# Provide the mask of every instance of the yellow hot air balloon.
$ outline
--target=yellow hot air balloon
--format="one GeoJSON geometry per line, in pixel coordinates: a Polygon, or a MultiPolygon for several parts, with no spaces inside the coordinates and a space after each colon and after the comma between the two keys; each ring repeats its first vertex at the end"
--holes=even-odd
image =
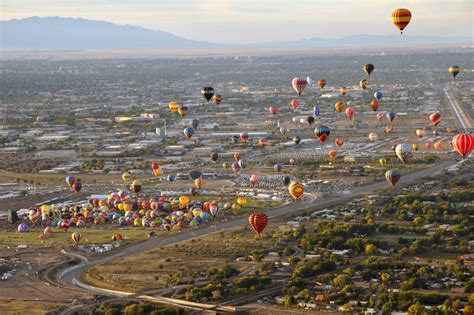
{"type": "Polygon", "coordinates": [[[301,183],[295,182],[291,182],[288,188],[290,194],[293,198],[294,200],[298,200],[302,198],[304,194],[304,185],[301,183]]]}
{"type": "Polygon", "coordinates": [[[247,200],[246,199],[242,197],[238,197],[237,199],[237,203],[242,207],[247,203],[247,200]]]}
{"type": "Polygon", "coordinates": [[[412,147],[416,152],[419,148],[418,144],[414,143],[413,142],[412,147]]]}
{"type": "Polygon", "coordinates": [[[122,174],[122,180],[126,183],[130,181],[131,179],[131,174],[127,172],[126,172],[122,174]]]}
{"type": "Polygon", "coordinates": [[[189,202],[189,197],[182,195],[184,196],[179,197],[179,201],[181,205],[186,206],[189,202]]]}
{"type": "Polygon", "coordinates": [[[387,164],[387,160],[383,158],[382,158],[380,159],[379,160],[379,164],[383,167],[387,164]]]}
{"type": "Polygon", "coordinates": [[[171,112],[176,113],[181,106],[180,104],[174,101],[172,102],[170,102],[168,106],[171,111],[171,112]]]}
{"type": "Polygon", "coordinates": [[[204,184],[204,180],[202,178],[198,178],[194,180],[194,185],[195,183],[196,188],[200,189],[202,188],[204,184]]]}
{"type": "Polygon", "coordinates": [[[416,134],[419,138],[423,138],[421,137],[425,136],[425,129],[423,128],[419,128],[416,130],[416,134]]]}
{"type": "Polygon", "coordinates": [[[185,117],[187,114],[189,110],[190,109],[186,106],[182,106],[178,108],[178,112],[180,116],[185,117]]]}
{"type": "Polygon", "coordinates": [[[400,8],[400,9],[393,10],[391,19],[394,24],[401,32],[403,35],[403,31],[410,22],[411,18],[411,12],[407,9],[400,8]]]}

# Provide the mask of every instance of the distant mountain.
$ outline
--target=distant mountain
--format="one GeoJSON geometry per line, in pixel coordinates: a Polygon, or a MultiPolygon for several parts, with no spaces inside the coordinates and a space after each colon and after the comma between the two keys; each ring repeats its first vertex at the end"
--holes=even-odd
{"type": "Polygon", "coordinates": [[[25,49],[58,50],[117,49],[125,49],[194,48],[318,48],[341,47],[408,45],[429,44],[471,43],[471,37],[451,37],[404,35],[379,36],[375,35],[353,35],[337,39],[315,38],[304,39],[295,41],[241,45],[229,45],[191,40],[180,37],[167,32],[150,30],[139,26],[119,25],[108,22],[74,18],[52,17],[32,17],[28,18],[0,21],[1,41],[0,45],[2,49],[25,49]]]}
{"type": "Polygon", "coordinates": [[[215,46],[215,44],[185,39],[167,32],[155,31],[136,26],[114,24],[109,22],[90,20],[79,18],[45,17],[31,17],[27,19],[0,21],[1,39],[1,47],[5,49],[49,49],[53,50],[98,49],[145,49],[168,48],[205,48],[215,46]]]}

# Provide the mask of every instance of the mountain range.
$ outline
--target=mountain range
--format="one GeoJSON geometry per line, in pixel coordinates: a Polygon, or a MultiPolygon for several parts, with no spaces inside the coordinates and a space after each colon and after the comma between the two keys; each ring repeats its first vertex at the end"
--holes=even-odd
{"type": "Polygon", "coordinates": [[[177,48],[181,49],[190,48],[194,49],[203,48],[318,48],[359,46],[396,45],[438,44],[470,43],[471,39],[467,37],[454,36],[450,37],[417,35],[353,35],[340,38],[311,38],[285,42],[233,45],[192,40],[177,36],[167,32],[152,30],[137,26],[125,25],[119,25],[104,21],[90,20],[79,18],[49,17],[31,17],[29,18],[0,21],[1,41],[0,47],[4,49],[71,50],[104,49],[146,49],[177,48]]]}

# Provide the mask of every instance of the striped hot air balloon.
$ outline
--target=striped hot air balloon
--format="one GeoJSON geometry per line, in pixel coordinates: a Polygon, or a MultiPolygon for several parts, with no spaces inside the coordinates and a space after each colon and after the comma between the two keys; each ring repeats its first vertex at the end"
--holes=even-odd
{"type": "Polygon", "coordinates": [[[268,216],[264,213],[260,212],[262,213],[254,213],[249,216],[249,223],[250,225],[256,233],[258,235],[260,235],[263,230],[264,230],[268,223],[268,216]]]}
{"type": "Polygon", "coordinates": [[[345,102],[338,102],[335,104],[335,108],[338,113],[339,111],[339,113],[344,111],[346,105],[345,102]]]}
{"type": "Polygon", "coordinates": [[[325,89],[324,88],[326,84],[326,80],[322,79],[319,79],[321,80],[317,80],[319,81],[317,82],[321,89],[325,89]]]}
{"type": "Polygon", "coordinates": [[[294,200],[298,200],[302,198],[304,194],[304,185],[301,183],[296,182],[292,182],[289,186],[288,189],[290,194],[293,198],[294,200]]]}
{"type": "Polygon", "coordinates": [[[292,80],[292,86],[296,92],[300,95],[301,95],[307,84],[308,84],[306,78],[296,77],[292,80]]]}
{"type": "Polygon", "coordinates": [[[466,158],[470,153],[474,147],[474,137],[470,134],[462,133],[457,135],[452,138],[452,145],[455,150],[464,158],[466,158]]]}
{"type": "Polygon", "coordinates": [[[398,182],[401,176],[400,172],[396,170],[389,170],[385,173],[385,177],[387,181],[390,185],[393,190],[394,185],[398,182]]]}
{"type": "Polygon", "coordinates": [[[442,118],[441,114],[437,112],[438,113],[435,113],[431,114],[429,118],[433,126],[436,126],[441,122],[442,118]]]}
{"type": "Polygon", "coordinates": [[[80,242],[82,238],[82,237],[81,233],[77,232],[73,232],[75,233],[72,233],[71,237],[73,241],[76,244],[74,245],[78,245],[80,242]]]}
{"type": "Polygon", "coordinates": [[[460,67],[455,65],[450,67],[449,68],[448,70],[452,75],[454,79],[458,74],[460,71],[460,67]]]}
{"type": "Polygon", "coordinates": [[[407,9],[401,8],[393,11],[392,14],[391,20],[394,25],[400,30],[401,34],[403,34],[403,31],[410,22],[411,20],[411,12],[407,9]]]}

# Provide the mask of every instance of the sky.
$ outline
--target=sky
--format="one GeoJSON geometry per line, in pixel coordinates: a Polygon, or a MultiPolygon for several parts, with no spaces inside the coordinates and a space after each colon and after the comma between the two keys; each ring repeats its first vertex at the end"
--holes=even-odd
{"type": "Polygon", "coordinates": [[[391,11],[397,8],[408,8],[413,14],[412,20],[405,32],[406,36],[415,35],[467,36],[472,38],[474,33],[474,0],[368,0],[364,1],[358,0],[1,0],[0,20],[18,19],[33,16],[51,16],[74,17],[108,21],[118,24],[126,24],[142,26],[150,29],[166,31],[190,39],[224,43],[252,43],[290,41],[314,37],[336,38],[354,34],[392,35],[399,33],[390,21],[391,11]]]}

